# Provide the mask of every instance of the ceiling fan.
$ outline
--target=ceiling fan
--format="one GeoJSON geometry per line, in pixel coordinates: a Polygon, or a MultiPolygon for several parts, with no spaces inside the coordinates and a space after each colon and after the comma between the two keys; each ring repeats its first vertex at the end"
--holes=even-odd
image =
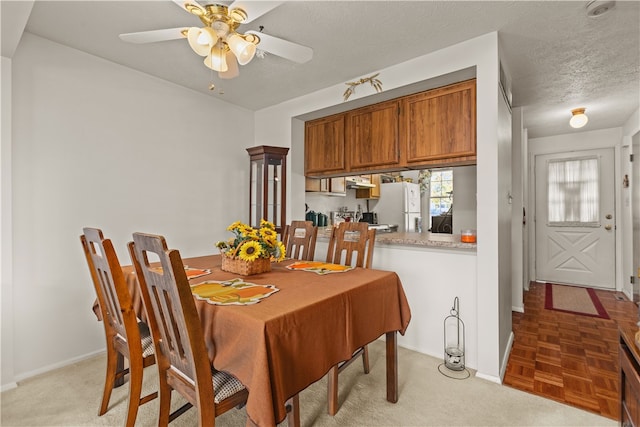
{"type": "Polygon", "coordinates": [[[214,3],[201,4],[194,0],[174,0],[172,1],[186,11],[198,17],[204,25],[203,27],[182,27],[131,33],[119,34],[123,41],[134,43],[148,43],[186,38],[193,51],[203,57],[205,66],[218,72],[219,77],[227,79],[236,77],[239,73],[238,64],[245,65],[253,59],[258,49],[298,63],[308,62],[314,56],[311,48],[260,32],[250,30],[242,34],[236,31],[241,24],[249,23],[280,5],[284,1],[246,1],[238,0],[229,5],[214,3]]]}

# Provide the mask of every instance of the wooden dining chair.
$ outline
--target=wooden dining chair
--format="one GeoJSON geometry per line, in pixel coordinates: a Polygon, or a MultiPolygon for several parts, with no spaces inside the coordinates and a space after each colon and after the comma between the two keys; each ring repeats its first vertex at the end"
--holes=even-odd
{"type": "MultiPolygon", "coordinates": [[[[132,242],[128,245],[131,258],[137,274],[144,303],[147,307],[158,363],[160,398],[159,426],[164,426],[191,407],[196,406],[199,418],[199,426],[215,426],[216,416],[245,404],[248,397],[248,391],[242,383],[232,375],[212,368],[204,339],[202,327],[181,258],[178,250],[168,250],[164,237],[150,234],[134,233],[132,242]],[[171,394],[173,389],[186,398],[187,403],[170,414],[171,394]],[[162,270],[150,265],[149,254],[154,259],[158,259],[162,270]]],[[[299,426],[298,395],[291,399],[294,407],[290,408],[289,426],[299,426]]]]}
{"type": "Polygon", "coordinates": [[[107,368],[103,395],[99,410],[99,415],[106,413],[113,388],[124,379],[125,375],[129,373],[129,393],[126,426],[134,426],[139,406],[157,397],[159,393],[155,392],[141,398],[143,372],[144,368],[155,363],[153,342],[147,325],[137,319],[127,284],[111,240],[104,238],[101,230],[94,228],[84,228],[80,237],[95,289],[105,331],[107,355],[107,368]],[[128,358],[130,368],[124,369],[123,358],[128,358]]]}
{"type": "MultiPolygon", "coordinates": [[[[344,265],[350,265],[354,267],[371,268],[376,233],[376,229],[368,230],[368,223],[362,222],[344,222],[333,228],[328,247],[326,262],[344,265]]],[[[338,412],[338,374],[362,355],[364,373],[368,374],[370,370],[369,361],[368,347],[365,345],[352,354],[351,358],[336,365],[331,368],[328,375],[328,412],[331,416],[338,412]]]]}
{"type": "Polygon", "coordinates": [[[314,260],[315,248],[318,229],[311,221],[292,221],[290,225],[286,225],[282,234],[282,241],[286,249],[286,256],[293,259],[304,260],[314,260]]]}

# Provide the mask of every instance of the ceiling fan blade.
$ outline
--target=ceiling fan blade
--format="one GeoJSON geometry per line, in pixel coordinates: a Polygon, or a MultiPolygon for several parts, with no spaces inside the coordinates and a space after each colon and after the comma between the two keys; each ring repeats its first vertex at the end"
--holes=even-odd
{"type": "Polygon", "coordinates": [[[282,4],[285,1],[250,1],[236,0],[229,6],[229,10],[240,8],[244,10],[247,14],[247,19],[241,23],[245,24],[250,22],[256,19],[282,4]]]}
{"type": "Polygon", "coordinates": [[[182,31],[189,29],[185,27],[180,27],[176,28],[140,32],[120,34],[119,36],[123,41],[140,44],[171,40],[184,38],[182,31]]]}
{"type": "Polygon", "coordinates": [[[187,4],[194,6],[195,6],[202,11],[202,14],[206,13],[205,9],[202,6],[202,5],[195,0],[173,0],[173,2],[179,6],[183,10],[187,12],[192,13],[197,16],[199,16],[199,13],[195,13],[187,8],[187,4]]]}
{"type": "Polygon", "coordinates": [[[260,38],[260,42],[257,47],[262,50],[289,60],[299,63],[305,63],[312,59],[313,55],[313,51],[311,48],[263,33],[251,30],[246,32],[248,34],[254,34],[260,38]]]}

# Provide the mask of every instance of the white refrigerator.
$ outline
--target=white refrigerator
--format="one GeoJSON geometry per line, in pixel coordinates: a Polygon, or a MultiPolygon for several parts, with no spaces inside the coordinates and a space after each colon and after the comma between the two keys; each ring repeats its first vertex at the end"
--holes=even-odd
{"type": "Polygon", "coordinates": [[[416,232],[416,220],[421,220],[421,204],[419,184],[406,182],[396,182],[392,183],[384,183],[380,185],[380,197],[374,209],[377,214],[379,223],[382,224],[398,225],[398,232],[416,232]]]}

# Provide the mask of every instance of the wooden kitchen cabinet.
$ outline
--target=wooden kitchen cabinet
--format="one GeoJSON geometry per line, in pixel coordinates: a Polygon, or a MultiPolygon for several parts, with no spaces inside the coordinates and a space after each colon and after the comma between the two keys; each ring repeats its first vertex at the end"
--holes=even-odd
{"type": "Polygon", "coordinates": [[[380,190],[381,178],[379,174],[374,174],[372,175],[364,175],[369,178],[370,183],[376,186],[371,188],[366,188],[356,189],[356,199],[380,199],[380,190]]]}
{"type": "Polygon", "coordinates": [[[305,176],[316,177],[346,176],[369,172],[379,172],[474,164],[476,163],[476,80],[470,80],[383,102],[314,120],[305,123],[305,176]]]}
{"type": "Polygon", "coordinates": [[[314,178],[310,178],[306,177],[305,180],[305,192],[329,192],[329,179],[314,178]]]}
{"type": "Polygon", "coordinates": [[[402,164],[408,167],[448,164],[471,164],[476,162],[476,83],[474,79],[402,98],[402,111],[400,129],[403,152],[402,164]]]}
{"type": "Polygon", "coordinates": [[[349,169],[353,171],[386,168],[398,165],[400,158],[399,136],[398,132],[399,128],[399,108],[400,102],[398,99],[356,109],[348,112],[345,119],[345,130],[349,169]]]}
{"type": "Polygon", "coordinates": [[[330,192],[334,194],[334,195],[339,194],[345,194],[346,196],[346,181],[345,177],[338,177],[336,178],[331,178],[329,179],[330,183],[329,186],[330,192]]]}
{"type": "Polygon", "coordinates": [[[305,176],[318,176],[336,174],[347,170],[345,151],[345,114],[339,114],[305,122],[305,176]]]}

